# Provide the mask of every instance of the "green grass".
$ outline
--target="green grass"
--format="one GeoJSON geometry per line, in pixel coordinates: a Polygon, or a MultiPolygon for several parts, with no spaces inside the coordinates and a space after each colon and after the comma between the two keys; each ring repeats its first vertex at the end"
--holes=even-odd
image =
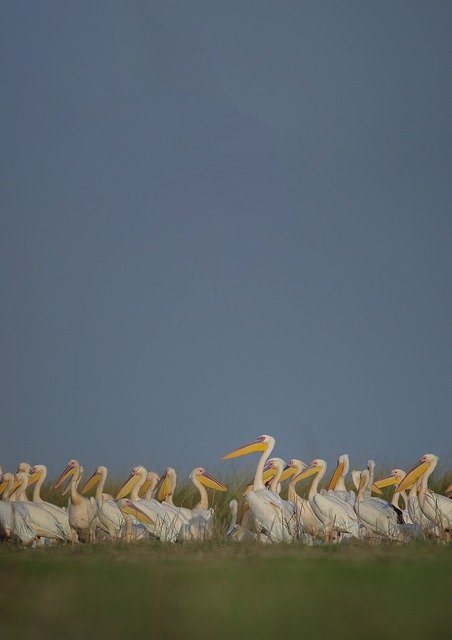
{"type": "Polygon", "coordinates": [[[207,639],[238,638],[317,637],[374,639],[407,637],[411,640],[450,638],[450,581],[452,573],[452,547],[434,543],[403,546],[388,544],[376,546],[358,544],[330,547],[305,547],[300,544],[274,546],[246,545],[218,540],[206,543],[175,545],[144,543],[132,546],[107,544],[37,549],[0,548],[0,614],[2,635],[10,640],[17,638],[110,638],[140,637],[161,639],[188,638],[207,639]]]}

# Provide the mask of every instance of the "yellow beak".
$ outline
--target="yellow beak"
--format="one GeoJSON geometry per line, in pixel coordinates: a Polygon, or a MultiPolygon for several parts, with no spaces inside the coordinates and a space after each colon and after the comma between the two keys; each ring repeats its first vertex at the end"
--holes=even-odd
{"type": "Polygon", "coordinates": [[[101,478],[100,474],[95,472],[88,480],[84,486],[81,492],[82,496],[86,494],[99,482],[101,478]]]}
{"type": "Polygon", "coordinates": [[[331,479],[326,488],[328,490],[334,490],[343,472],[345,466],[343,462],[341,462],[337,464],[335,471],[331,479]]]}
{"type": "Polygon", "coordinates": [[[379,490],[385,487],[394,485],[398,483],[398,477],[392,474],[389,475],[373,483],[372,490],[373,491],[380,494],[383,493],[379,490]]]}
{"type": "Polygon", "coordinates": [[[226,486],[221,483],[211,475],[205,471],[204,473],[198,476],[200,482],[205,486],[218,491],[227,491],[226,486]]]}
{"type": "Polygon", "coordinates": [[[127,500],[121,507],[122,512],[126,514],[131,515],[144,524],[149,525],[155,525],[155,521],[147,514],[136,506],[131,501],[127,500]]]}
{"type": "Polygon", "coordinates": [[[126,497],[132,490],[139,480],[139,476],[137,475],[131,475],[122,488],[121,488],[116,497],[115,500],[118,500],[126,497]]]}
{"type": "Polygon", "coordinates": [[[296,483],[303,479],[304,479],[319,472],[320,471],[320,467],[310,465],[304,470],[298,474],[293,478],[293,482],[296,483]]]}
{"type": "Polygon", "coordinates": [[[285,468],[282,473],[280,479],[281,482],[287,479],[295,474],[296,470],[294,467],[290,466],[285,468]]]}
{"type": "Polygon", "coordinates": [[[383,495],[383,493],[379,487],[378,487],[375,482],[372,486],[371,491],[371,492],[376,494],[379,495],[383,495]]]}
{"type": "Polygon", "coordinates": [[[58,488],[65,480],[75,474],[75,467],[71,467],[67,466],[63,472],[54,485],[54,489],[58,488]]]}
{"type": "Polygon", "coordinates": [[[252,442],[232,451],[224,456],[223,457],[224,460],[232,459],[238,457],[246,455],[251,453],[258,452],[264,452],[267,448],[267,443],[259,440],[256,440],[252,442]]]}
{"type": "Polygon", "coordinates": [[[171,492],[171,486],[170,481],[166,472],[161,476],[161,477],[156,487],[156,493],[158,501],[164,501],[171,492]]]}
{"type": "Polygon", "coordinates": [[[151,484],[151,480],[149,479],[147,479],[142,486],[139,491],[139,496],[140,498],[145,495],[146,491],[147,491],[151,484]]]}
{"type": "Polygon", "coordinates": [[[29,476],[28,482],[28,486],[30,486],[39,480],[40,474],[39,472],[35,472],[29,476]]]}
{"type": "Polygon", "coordinates": [[[8,482],[7,480],[3,480],[0,484],[0,496],[2,495],[6,488],[8,484],[8,482]]]}
{"type": "Polygon", "coordinates": [[[405,490],[411,487],[417,479],[421,477],[429,468],[430,464],[427,462],[420,462],[409,471],[397,487],[396,490],[398,492],[405,490]]]}

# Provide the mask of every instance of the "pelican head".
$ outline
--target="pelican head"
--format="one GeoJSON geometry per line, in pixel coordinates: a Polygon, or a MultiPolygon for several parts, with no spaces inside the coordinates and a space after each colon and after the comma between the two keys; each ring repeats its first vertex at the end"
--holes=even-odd
{"type": "Polygon", "coordinates": [[[226,485],[224,485],[207,472],[204,468],[200,467],[196,467],[190,474],[190,479],[193,481],[198,480],[202,484],[207,487],[213,489],[217,491],[227,491],[226,485]]]}
{"type": "Polygon", "coordinates": [[[133,468],[130,474],[128,479],[118,493],[115,499],[119,500],[126,497],[132,490],[139,481],[147,476],[147,470],[142,466],[138,466],[133,468]]]}
{"type": "Polygon", "coordinates": [[[377,493],[381,493],[381,489],[388,486],[396,485],[400,484],[406,475],[406,473],[401,469],[396,468],[391,471],[390,474],[379,480],[375,481],[372,487],[372,491],[377,493]]]}
{"type": "Polygon", "coordinates": [[[70,459],[66,467],[63,472],[55,483],[54,485],[54,489],[58,488],[65,480],[73,476],[77,472],[80,467],[80,465],[78,461],[74,459],[70,459]]]}
{"type": "Polygon", "coordinates": [[[87,494],[90,490],[98,484],[102,478],[102,477],[106,477],[107,473],[107,468],[104,466],[98,466],[91,477],[87,481],[81,491],[82,496],[83,495],[87,494]]]}
{"type": "Polygon", "coordinates": [[[31,468],[32,468],[30,464],[26,462],[22,462],[18,464],[16,472],[19,473],[19,472],[23,472],[29,474],[30,474],[31,468]]]}
{"type": "Polygon", "coordinates": [[[227,454],[222,458],[225,460],[231,459],[245,455],[255,452],[263,452],[273,448],[275,444],[275,439],[271,436],[265,434],[260,436],[251,442],[238,448],[227,454]]]}
{"type": "Polygon", "coordinates": [[[28,486],[32,485],[33,484],[38,481],[41,477],[45,477],[47,473],[47,468],[43,465],[38,465],[40,464],[33,466],[30,470],[29,475],[28,486]]]}
{"type": "Polygon", "coordinates": [[[299,473],[304,470],[308,466],[303,461],[296,459],[291,459],[285,466],[281,475],[280,480],[281,482],[291,477],[295,477],[299,473]]]}
{"type": "Polygon", "coordinates": [[[293,478],[293,482],[296,483],[303,479],[321,472],[325,472],[327,464],[325,460],[321,459],[314,459],[306,468],[299,473],[293,478]]]}
{"type": "Polygon", "coordinates": [[[156,524],[154,520],[138,506],[133,502],[127,498],[123,498],[118,500],[118,505],[120,509],[123,513],[134,517],[142,523],[148,525],[154,525],[156,524]]]}
{"type": "Polygon", "coordinates": [[[409,470],[405,477],[402,480],[397,487],[396,491],[399,492],[411,487],[416,480],[428,472],[428,476],[433,471],[437,464],[439,459],[435,454],[425,454],[413,468],[409,470]]]}
{"type": "Polygon", "coordinates": [[[11,494],[14,483],[15,478],[13,473],[5,472],[2,477],[2,481],[0,483],[0,496],[4,493],[7,488],[9,488],[9,494],[10,492],[11,494]]]}

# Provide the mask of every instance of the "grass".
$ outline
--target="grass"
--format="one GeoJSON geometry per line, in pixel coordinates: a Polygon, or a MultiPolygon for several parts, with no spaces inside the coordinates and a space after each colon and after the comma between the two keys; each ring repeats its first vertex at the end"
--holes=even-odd
{"type": "Polygon", "coordinates": [[[131,546],[107,544],[36,549],[0,548],[0,578],[2,589],[0,608],[3,635],[9,639],[32,637],[36,640],[63,635],[68,639],[97,637],[114,639],[125,637],[173,639],[271,638],[289,636],[379,639],[407,637],[439,640],[450,636],[450,577],[452,573],[452,547],[439,544],[421,544],[402,546],[391,544],[306,547],[299,544],[272,546],[244,545],[222,540],[178,545],[143,543],[131,546]]]}

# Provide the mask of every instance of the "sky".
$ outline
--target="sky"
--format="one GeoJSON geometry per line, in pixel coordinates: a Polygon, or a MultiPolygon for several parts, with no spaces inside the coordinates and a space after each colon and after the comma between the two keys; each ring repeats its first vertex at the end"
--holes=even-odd
{"type": "Polygon", "coordinates": [[[324,457],[331,465],[340,454],[349,452],[353,469],[374,457],[380,465],[407,467],[428,451],[439,455],[443,464],[452,466],[452,290],[452,165],[452,4],[444,1],[234,1],[29,1],[3,3],[0,38],[1,123],[0,336],[1,355],[0,406],[1,432],[0,465],[9,470],[22,460],[46,464],[54,475],[72,458],[78,458],[88,471],[100,463],[119,474],[139,463],[158,471],[171,464],[183,474],[196,464],[225,475],[256,460],[219,461],[223,454],[265,432],[277,438],[275,453],[286,459],[324,457]]]}

